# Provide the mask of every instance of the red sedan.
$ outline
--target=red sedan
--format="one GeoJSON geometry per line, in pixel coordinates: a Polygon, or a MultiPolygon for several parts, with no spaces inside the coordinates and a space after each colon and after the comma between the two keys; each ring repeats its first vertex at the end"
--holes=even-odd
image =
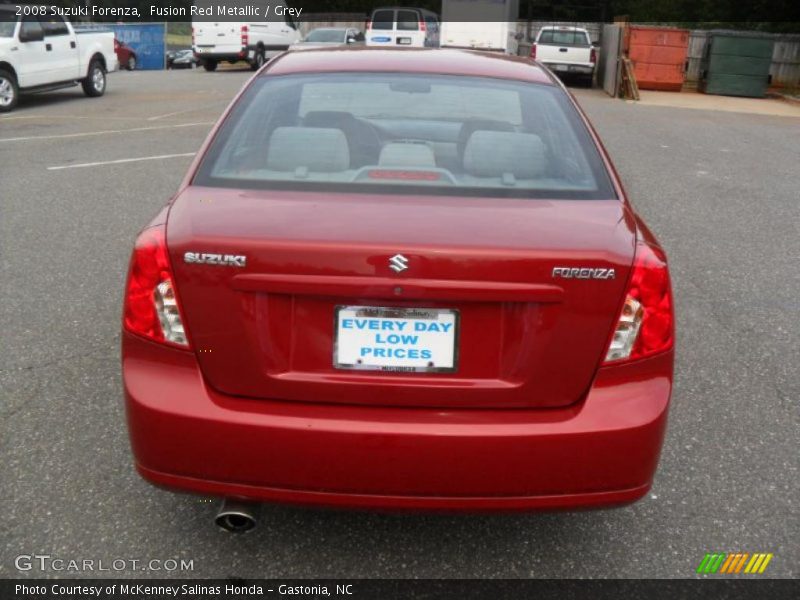
{"type": "Polygon", "coordinates": [[[133,49],[126,45],[126,44],[115,39],[114,42],[114,48],[120,67],[130,71],[135,70],[137,65],[137,56],[133,49]]]}
{"type": "Polygon", "coordinates": [[[673,307],[665,253],[632,206],[599,139],[573,98],[549,72],[527,59],[456,50],[357,48],[286,53],[272,61],[246,85],[203,145],[175,197],[140,234],[132,254],[125,298],[121,359],[129,428],[137,470],[150,482],[173,489],[228,498],[217,523],[238,531],[255,524],[250,502],[265,501],[388,509],[531,510],[619,505],[641,499],[653,481],[666,424],[673,374],[673,307]]]}

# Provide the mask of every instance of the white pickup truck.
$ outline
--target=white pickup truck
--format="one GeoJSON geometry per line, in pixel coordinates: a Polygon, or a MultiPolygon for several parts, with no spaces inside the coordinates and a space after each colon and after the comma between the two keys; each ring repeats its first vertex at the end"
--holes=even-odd
{"type": "Polygon", "coordinates": [[[590,35],[586,29],[569,26],[546,26],[541,28],[534,43],[531,48],[530,57],[545,65],[559,76],[567,75],[578,76],[591,83],[597,60],[597,51],[592,45],[590,35]]]}
{"type": "Polygon", "coordinates": [[[117,60],[114,48],[114,33],[93,31],[76,32],[71,23],[57,14],[35,15],[16,14],[19,9],[13,5],[0,5],[0,113],[11,111],[17,104],[20,94],[42,92],[81,84],[86,95],[92,97],[103,96],[106,88],[106,74],[117,69],[117,60]]]}

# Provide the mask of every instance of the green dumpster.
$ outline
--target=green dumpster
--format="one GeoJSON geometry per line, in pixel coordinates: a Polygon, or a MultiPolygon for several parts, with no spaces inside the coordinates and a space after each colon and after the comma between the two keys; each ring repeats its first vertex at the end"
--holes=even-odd
{"type": "Polygon", "coordinates": [[[765,97],[769,82],[769,72],[773,55],[774,41],[771,36],[754,32],[710,32],[701,69],[700,91],[711,94],[752,97],[765,97]]]}

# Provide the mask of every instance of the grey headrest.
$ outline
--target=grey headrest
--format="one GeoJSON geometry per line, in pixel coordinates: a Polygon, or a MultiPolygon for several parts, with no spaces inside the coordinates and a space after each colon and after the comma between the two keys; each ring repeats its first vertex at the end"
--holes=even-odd
{"type": "Polygon", "coordinates": [[[532,179],[542,176],[546,167],[546,148],[538,135],[524,133],[488,131],[480,130],[473,133],[467,142],[464,153],[464,170],[473,175],[483,177],[501,177],[505,174],[510,174],[519,179],[532,179]]]}
{"type": "Polygon", "coordinates": [[[277,127],[270,138],[267,156],[267,169],[279,171],[294,171],[301,167],[313,172],[340,172],[348,169],[350,164],[349,147],[344,133],[339,129],[300,127],[277,127]]]}
{"type": "Polygon", "coordinates": [[[424,168],[428,167],[435,168],[436,164],[434,153],[430,146],[424,143],[404,142],[392,142],[383,146],[380,153],[379,162],[379,166],[396,167],[420,167],[424,168]]]}

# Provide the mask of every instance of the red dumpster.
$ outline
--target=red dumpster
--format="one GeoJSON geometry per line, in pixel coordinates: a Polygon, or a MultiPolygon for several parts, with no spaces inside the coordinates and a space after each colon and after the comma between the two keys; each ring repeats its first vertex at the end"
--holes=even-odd
{"type": "Polygon", "coordinates": [[[684,82],[686,61],[690,31],[683,29],[632,25],[628,29],[628,55],[634,67],[634,72],[639,89],[680,91],[684,82]]]}

